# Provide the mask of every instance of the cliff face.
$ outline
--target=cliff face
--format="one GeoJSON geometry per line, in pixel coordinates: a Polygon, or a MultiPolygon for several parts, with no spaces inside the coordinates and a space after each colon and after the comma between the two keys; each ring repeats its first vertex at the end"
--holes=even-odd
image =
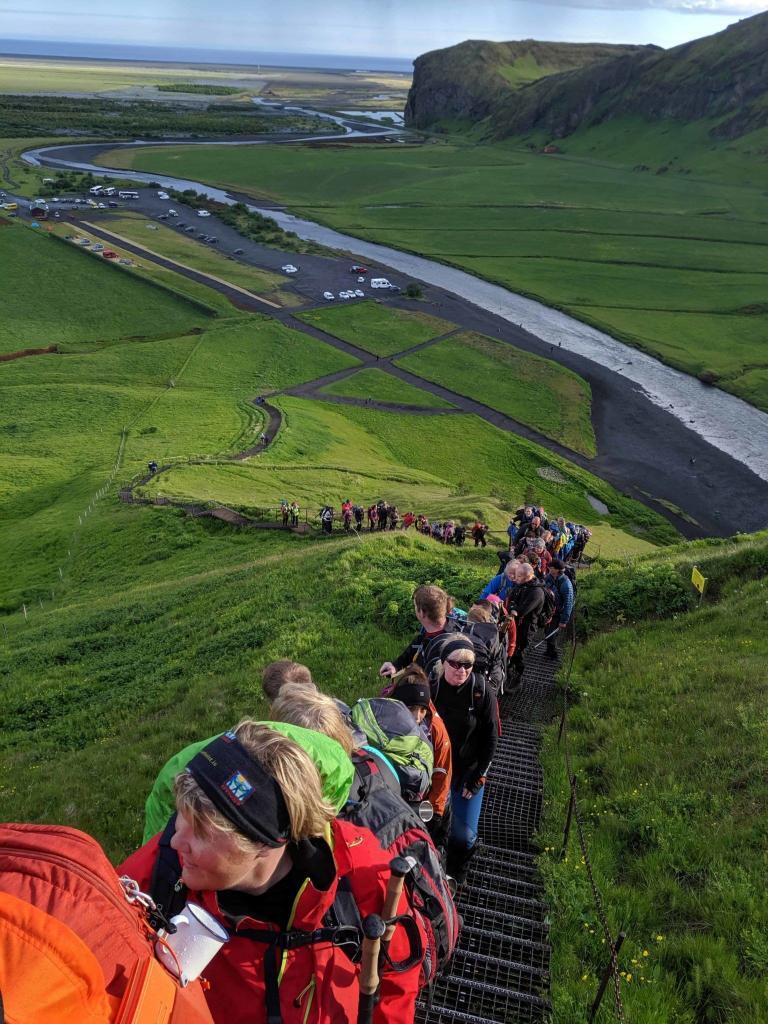
{"type": "Polygon", "coordinates": [[[440,121],[480,121],[504,108],[521,88],[546,76],[647,49],[643,47],[602,44],[575,44],[545,43],[531,40],[503,43],[470,40],[452,47],[429,52],[417,58],[414,64],[414,76],[405,111],[406,123],[418,128],[428,128],[440,121]]]}
{"type": "MultiPolygon", "coordinates": [[[[490,67],[487,55],[481,60],[479,48],[495,44],[468,43],[422,56],[416,62],[414,79],[407,110],[410,123],[423,128],[442,118],[488,119],[488,136],[496,138],[540,130],[560,139],[578,129],[623,115],[637,115],[651,121],[665,118],[690,121],[706,118],[721,118],[712,134],[733,139],[768,122],[768,12],[742,21],[717,34],[666,51],[653,47],[623,48],[622,53],[611,47],[567,70],[550,65],[539,78],[510,85],[498,55],[490,67]]],[[[544,47],[551,44],[497,44],[495,45],[544,47]]]]}

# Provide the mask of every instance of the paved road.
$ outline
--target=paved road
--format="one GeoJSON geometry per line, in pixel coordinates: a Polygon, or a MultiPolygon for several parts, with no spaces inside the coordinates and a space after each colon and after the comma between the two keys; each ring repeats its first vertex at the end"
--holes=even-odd
{"type": "MultiPolygon", "coordinates": [[[[439,316],[464,329],[479,331],[535,354],[551,358],[585,377],[593,391],[593,420],[599,456],[589,461],[544,438],[541,434],[488,407],[427,382],[393,365],[390,359],[379,359],[307,326],[285,312],[269,311],[290,324],[412,384],[428,390],[508,431],[527,437],[576,462],[669,518],[686,536],[728,535],[737,529],[756,530],[768,524],[766,484],[748,468],[707,442],[665,410],[650,402],[637,385],[594,361],[553,346],[502,317],[486,311],[443,289],[427,285],[418,308],[439,316]],[[672,503],[697,522],[695,526],[651,499],[656,498],[672,503]]],[[[357,283],[349,271],[352,255],[292,255],[251,242],[214,217],[198,219],[191,210],[173,202],[182,216],[177,219],[219,239],[218,249],[230,253],[241,248],[240,262],[279,273],[287,260],[299,266],[300,273],[286,277],[286,287],[292,288],[309,306],[322,303],[325,289],[335,293],[357,283]]],[[[155,218],[171,205],[142,188],[140,201],[129,207],[155,218]]],[[[112,212],[80,208],[67,216],[82,217],[105,228],[112,212]]],[[[404,276],[368,264],[374,275],[378,272],[401,287],[408,283],[404,276]]],[[[385,293],[388,304],[413,310],[412,301],[385,293]]],[[[248,309],[248,300],[233,291],[229,298],[248,309]]],[[[263,312],[265,307],[254,302],[250,308],[263,312]]],[[[151,248],[153,232],[147,230],[147,243],[151,248]]]]}

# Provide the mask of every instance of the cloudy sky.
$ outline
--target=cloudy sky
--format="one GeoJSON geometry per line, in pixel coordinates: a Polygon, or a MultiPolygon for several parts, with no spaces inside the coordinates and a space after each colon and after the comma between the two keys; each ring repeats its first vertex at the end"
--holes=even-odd
{"type": "Polygon", "coordinates": [[[280,4],[265,0],[124,0],[73,0],[66,6],[55,0],[9,0],[0,7],[0,38],[131,44],[304,53],[408,57],[469,38],[505,40],[531,37],[550,40],[652,43],[669,46],[719,31],[740,18],[768,10],[768,0],[281,0],[280,4]]]}

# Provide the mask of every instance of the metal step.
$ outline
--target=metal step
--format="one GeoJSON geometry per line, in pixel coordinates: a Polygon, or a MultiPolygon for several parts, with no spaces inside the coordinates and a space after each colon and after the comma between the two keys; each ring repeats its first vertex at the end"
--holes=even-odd
{"type": "MultiPolygon", "coordinates": [[[[446,1008],[500,1024],[506,1024],[510,1021],[526,1024],[543,1020],[551,1008],[548,1000],[538,995],[515,991],[503,987],[463,978],[450,977],[438,978],[435,983],[432,996],[432,1012],[437,1009],[446,1008]]],[[[432,1015],[422,1019],[433,1021],[432,1015]]]]}
{"type": "Polygon", "coordinates": [[[476,928],[465,924],[462,930],[459,945],[460,949],[481,955],[505,958],[530,966],[544,975],[548,973],[550,958],[550,948],[548,943],[513,937],[498,931],[476,928]]]}

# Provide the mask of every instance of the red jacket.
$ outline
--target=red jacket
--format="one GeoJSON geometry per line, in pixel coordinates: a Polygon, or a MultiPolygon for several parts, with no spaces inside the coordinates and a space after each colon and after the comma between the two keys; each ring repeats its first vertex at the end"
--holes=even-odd
{"type": "MultiPolygon", "coordinates": [[[[283,1024],[348,1024],[357,1020],[359,991],[357,981],[358,969],[341,949],[324,942],[284,952],[279,983],[283,1024]]],[[[277,930],[274,924],[243,917],[235,924],[220,910],[215,892],[189,893],[189,899],[202,905],[234,934],[204,971],[210,986],[206,996],[216,1024],[263,1024],[266,1020],[265,987],[263,967],[266,944],[236,935],[241,928],[277,930]]],[[[322,926],[323,918],[333,903],[339,877],[347,876],[362,918],[371,913],[381,913],[389,872],[387,856],[369,830],[333,819],[327,837],[337,869],[337,877],[328,890],[320,891],[307,879],[298,895],[288,927],[308,931],[322,926]]],[[[380,999],[374,1013],[374,1024],[402,1024],[414,1019],[420,968],[419,964],[403,974],[382,973],[380,999]]],[[[150,885],[159,839],[158,835],[129,857],[117,871],[132,877],[145,892],[150,885]]],[[[390,949],[394,962],[407,958],[409,947],[402,928],[397,928],[390,949]]],[[[399,913],[407,910],[404,895],[399,913]]]]}

